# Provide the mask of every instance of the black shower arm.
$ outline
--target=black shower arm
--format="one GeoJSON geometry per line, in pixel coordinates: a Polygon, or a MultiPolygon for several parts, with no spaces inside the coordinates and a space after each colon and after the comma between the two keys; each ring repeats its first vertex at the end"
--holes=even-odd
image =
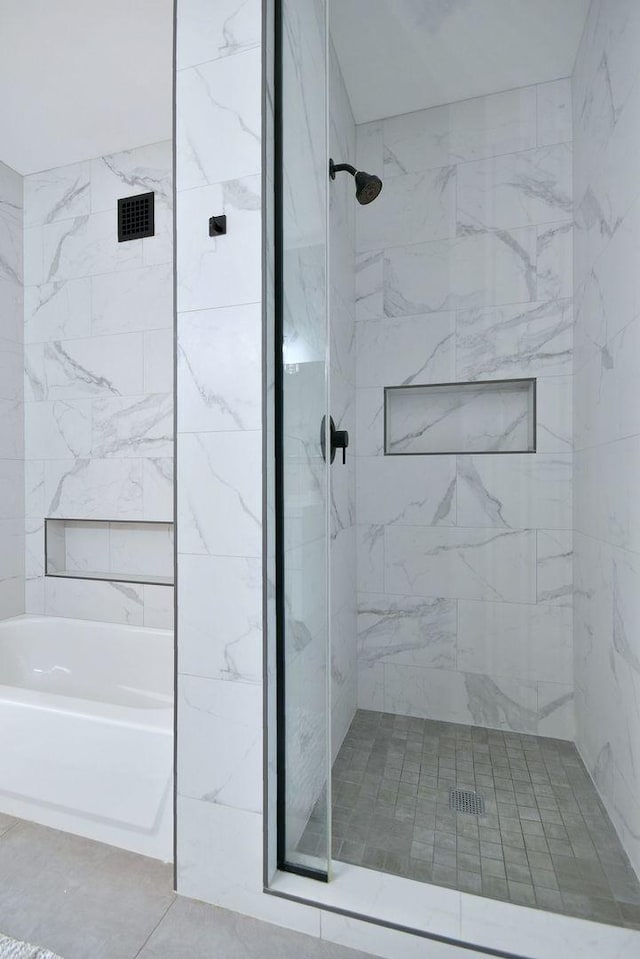
{"type": "Polygon", "coordinates": [[[355,167],[347,163],[334,164],[333,160],[330,159],[329,170],[331,179],[335,179],[336,172],[349,172],[352,176],[356,175],[357,171],[355,167]]]}

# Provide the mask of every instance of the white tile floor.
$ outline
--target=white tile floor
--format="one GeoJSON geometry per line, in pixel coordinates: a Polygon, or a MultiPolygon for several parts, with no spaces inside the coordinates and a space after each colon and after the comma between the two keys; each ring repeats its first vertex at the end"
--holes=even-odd
{"type": "Polygon", "coordinates": [[[371,959],[365,954],[174,895],[171,866],[111,847],[30,823],[0,816],[0,933],[50,949],[65,959],[371,959]]]}

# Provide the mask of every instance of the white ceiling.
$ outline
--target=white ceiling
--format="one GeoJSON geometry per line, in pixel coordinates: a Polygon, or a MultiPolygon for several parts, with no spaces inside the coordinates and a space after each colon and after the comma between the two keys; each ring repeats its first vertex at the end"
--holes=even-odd
{"type": "Polygon", "coordinates": [[[173,0],[0,0],[0,159],[22,175],[169,138],[171,134],[173,0]]]}
{"type": "Polygon", "coordinates": [[[360,123],[571,75],[590,0],[332,0],[330,7],[331,32],[356,121],[360,123]]]}

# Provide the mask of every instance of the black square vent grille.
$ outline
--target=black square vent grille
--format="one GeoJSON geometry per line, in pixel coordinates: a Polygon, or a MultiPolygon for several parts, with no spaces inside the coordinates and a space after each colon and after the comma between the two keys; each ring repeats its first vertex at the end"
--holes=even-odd
{"type": "Polygon", "coordinates": [[[154,235],[154,192],[118,199],[118,241],[122,242],[137,239],[154,235]]]}

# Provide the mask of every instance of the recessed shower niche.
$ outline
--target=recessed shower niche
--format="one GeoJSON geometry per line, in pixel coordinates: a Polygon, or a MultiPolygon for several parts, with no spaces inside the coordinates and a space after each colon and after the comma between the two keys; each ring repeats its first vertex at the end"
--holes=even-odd
{"type": "Polygon", "coordinates": [[[384,455],[407,455],[493,453],[533,453],[536,449],[536,379],[515,379],[506,380],[386,387],[384,409],[384,455]]]}
{"type": "Polygon", "coordinates": [[[115,521],[61,519],[47,518],[45,522],[45,540],[46,576],[51,577],[100,580],[173,586],[173,524],[147,521],[115,521]]]}

